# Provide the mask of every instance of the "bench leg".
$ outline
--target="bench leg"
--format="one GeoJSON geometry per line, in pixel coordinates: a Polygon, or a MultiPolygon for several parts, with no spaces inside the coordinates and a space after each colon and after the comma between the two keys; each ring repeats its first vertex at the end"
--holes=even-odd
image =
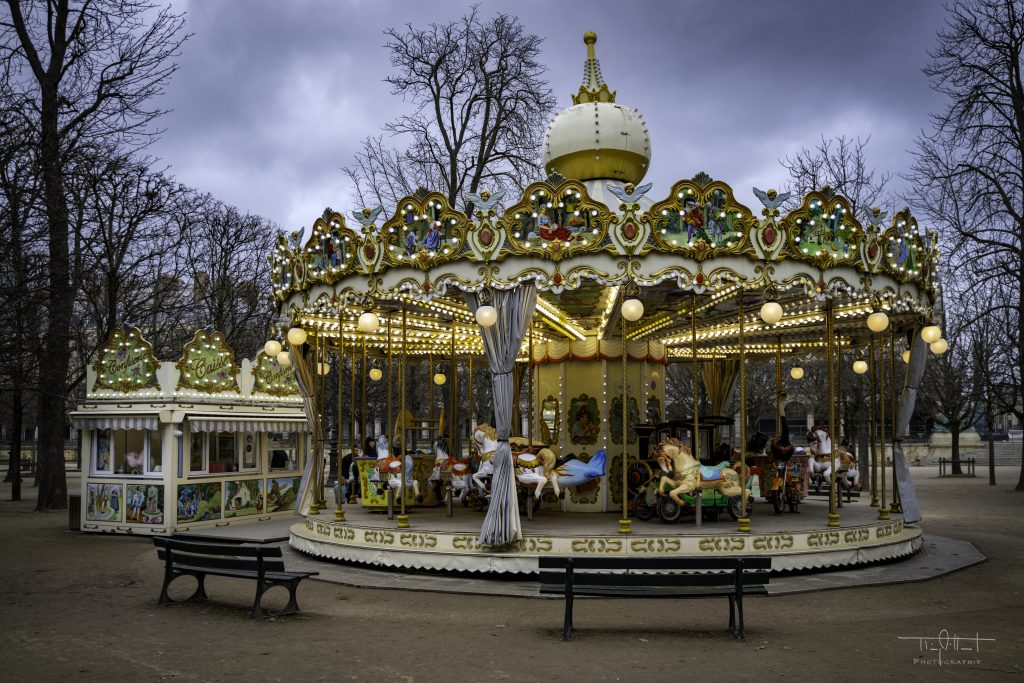
{"type": "Polygon", "coordinates": [[[169,571],[165,572],[164,581],[158,601],[158,605],[165,605],[172,604],[174,601],[169,598],[168,592],[168,588],[171,582],[176,576],[169,571]]]}
{"type": "Polygon", "coordinates": [[[253,608],[250,616],[254,619],[260,619],[265,617],[266,615],[264,611],[261,607],[261,600],[266,590],[265,584],[261,581],[257,580],[257,586],[255,599],[253,608]]]}
{"type": "Polygon", "coordinates": [[[729,623],[728,628],[731,633],[736,634],[735,603],[735,599],[733,595],[728,595],[729,605],[729,623]]]}
{"type": "Polygon", "coordinates": [[[742,593],[740,593],[735,597],[738,619],[738,628],[735,634],[738,641],[745,642],[743,607],[742,593]]]}
{"type": "Polygon", "coordinates": [[[279,614],[284,615],[297,613],[299,610],[297,603],[297,588],[300,580],[289,581],[287,585],[289,592],[289,601],[285,608],[279,614]]]}
{"type": "Polygon", "coordinates": [[[573,597],[571,593],[566,596],[565,605],[565,613],[563,627],[562,641],[566,641],[570,640],[572,629],[573,631],[573,597]]]}
{"type": "Polygon", "coordinates": [[[193,595],[188,598],[188,601],[199,600],[207,600],[208,598],[205,589],[205,574],[194,574],[197,580],[197,587],[193,595]]]}

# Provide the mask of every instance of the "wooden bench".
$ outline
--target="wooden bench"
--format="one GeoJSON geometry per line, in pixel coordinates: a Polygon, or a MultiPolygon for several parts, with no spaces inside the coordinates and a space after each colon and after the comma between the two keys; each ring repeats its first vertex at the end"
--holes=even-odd
{"type": "Polygon", "coordinates": [[[563,594],[565,598],[565,612],[562,640],[569,640],[573,629],[573,596],[636,598],[683,598],[728,597],[730,606],[729,629],[740,641],[744,641],[743,596],[748,595],[767,595],[771,558],[757,557],[698,558],[564,557],[539,557],[540,593],[545,594],[563,594]]]}
{"type": "Polygon", "coordinates": [[[168,595],[168,588],[172,581],[181,576],[188,575],[195,577],[198,585],[194,593],[187,600],[207,600],[204,583],[206,575],[215,575],[251,579],[257,582],[256,594],[251,616],[256,619],[267,615],[261,607],[262,597],[268,589],[278,585],[286,586],[289,591],[289,601],[286,607],[275,615],[293,614],[299,611],[296,598],[297,586],[302,580],[318,572],[290,572],[285,570],[281,548],[277,546],[246,544],[220,544],[170,538],[154,537],[153,541],[158,550],[158,557],[165,562],[164,581],[158,603],[164,605],[175,603],[168,595]]]}

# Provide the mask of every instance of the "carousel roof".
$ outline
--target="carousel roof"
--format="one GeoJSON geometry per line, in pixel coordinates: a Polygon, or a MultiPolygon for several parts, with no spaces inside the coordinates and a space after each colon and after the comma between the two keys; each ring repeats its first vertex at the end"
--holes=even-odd
{"type": "Polygon", "coordinates": [[[628,340],[664,344],[669,358],[708,358],[733,357],[739,352],[739,314],[743,308],[746,353],[802,353],[824,346],[825,312],[831,307],[840,344],[857,343],[869,334],[864,320],[875,309],[886,311],[896,331],[906,332],[931,315],[937,279],[938,246],[934,232],[923,234],[907,209],[889,217],[877,208],[864,213],[861,223],[848,200],[826,188],[810,193],[783,215],[788,193],[754,191],[763,207],[755,211],[737,202],[730,186],[701,172],[658,194],[649,183],[638,187],[652,154],[646,126],[636,111],[619,105],[602,78],[594,51],[596,36],[588,33],[584,80],[572,106],[555,117],[547,132],[543,153],[549,177],[526,187],[518,198],[484,192],[472,197],[473,217],[452,208],[444,195],[424,190],[402,200],[380,219],[383,209],[352,211],[352,220],[330,209],[315,221],[308,241],[281,238],[271,259],[274,297],[281,315],[313,332],[398,352],[404,310],[407,353],[482,353],[479,329],[463,298],[463,292],[507,288],[532,280],[540,291],[533,328],[534,342],[618,339],[622,333],[619,305],[622,287],[640,287],[644,317],[625,328],[628,340]],[[757,312],[767,297],[782,304],[783,318],[773,326],[762,321],[757,312]],[[357,330],[357,318],[365,310],[374,310],[381,319],[380,329],[367,335],[357,330]]]}

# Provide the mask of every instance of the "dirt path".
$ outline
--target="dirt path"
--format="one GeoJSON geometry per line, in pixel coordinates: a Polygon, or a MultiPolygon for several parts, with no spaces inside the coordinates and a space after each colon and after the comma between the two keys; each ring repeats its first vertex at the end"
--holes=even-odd
{"type": "Polygon", "coordinates": [[[987,479],[937,479],[934,468],[914,469],[927,532],[972,541],[990,561],[928,582],[747,600],[748,643],[736,644],[723,629],[728,618],[725,600],[690,601],[624,600],[577,601],[575,623],[580,630],[572,643],[560,643],[561,601],[360,589],[307,580],[300,589],[301,616],[253,623],[245,615],[255,587],[249,582],[211,577],[207,583],[212,603],[157,608],[162,571],[149,540],[65,533],[66,513],[32,514],[32,502],[11,503],[9,485],[0,488],[0,678],[5,681],[282,681],[341,680],[396,681],[644,681],[790,679],[860,680],[1018,680],[1024,670],[1024,543],[1021,532],[1024,494],[1010,492],[1017,470],[1000,467],[1000,487],[987,487],[987,479]],[[918,643],[899,636],[937,637],[944,628],[951,635],[988,638],[977,653],[949,640],[943,653],[920,652],[918,643]],[[967,665],[954,660],[981,660],[967,665]]]}

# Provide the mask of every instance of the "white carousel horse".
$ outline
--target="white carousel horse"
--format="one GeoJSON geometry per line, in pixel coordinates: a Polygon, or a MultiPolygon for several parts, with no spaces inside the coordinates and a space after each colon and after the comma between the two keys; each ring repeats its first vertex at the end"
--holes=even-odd
{"type": "Polygon", "coordinates": [[[496,429],[490,425],[485,423],[478,426],[474,432],[474,439],[480,458],[480,466],[472,476],[473,483],[482,491],[486,491],[485,477],[493,475],[494,471],[493,461],[496,451],[498,442],[496,429]]]}
{"type": "Polygon", "coordinates": [[[831,481],[832,470],[831,466],[832,442],[827,430],[822,426],[814,425],[806,436],[809,447],[808,467],[807,471],[809,479],[814,479],[821,474],[827,482],[831,481]]]}
{"type": "Polygon", "coordinates": [[[405,455],[404,459],[405,471],[405,480],[403,485],[402,472],[403,459],[397,456],[391,457],[390,445],[386,436],[382,434],[377,437],[377,468],[382,478],[386,478],[389,487],[395,490],[398,495],[403,495],[408,486],[412,488],[416,497],[420,496],[419,484],[415,479],[413,458],[409,455],[405,455]]]}
{"type": "Polygon", "coordinates": [[[528,452],[519,453],[516,457],[516,476],[519,482],[528,486],[535,486],[535,497],[539,500],[542,495],[544,486],[550,480],[555,496],[560,496],[559,475],[555,468],[557,457],[549,448],[542,448],[535,454],[528,452]]]}
{"type": "Polygon", "coordinates": [[[654,454],[661,468],[668,476],[662,476],[657,488],[659,494],[667,484],[670,497],[680,505],[685,505],[679,495],[707,489],[717,490],[723,495],[729,497],[740,495],[743,491],[739,475],[735,470],[728,467],[727,461],[713,467],[703,466],[691,455],[689,448],[678,439],[671,438],[660,442],[654,454]]]}
{"type": "Polygon", "coordinates": [[[456,457],[449,455],[447,442],[443,435],[434,440],[433,449],[435,460],[435,464],[432,472],[428,480],[435,488],[440,488],[444,478],[448,478],[454,491],[459,494],[466,489],[470,471],[469,462],[458,460],[456,457]]]}
{"type": "Polygon", "coordinates": [[[837,480],[842,488],[846,488],[856,491],[860,490],[859,478],[860,474],[855,456],[849,451],[840,446],[837,452],[837,461],[838,465],[837,476],[837,480]]]}

